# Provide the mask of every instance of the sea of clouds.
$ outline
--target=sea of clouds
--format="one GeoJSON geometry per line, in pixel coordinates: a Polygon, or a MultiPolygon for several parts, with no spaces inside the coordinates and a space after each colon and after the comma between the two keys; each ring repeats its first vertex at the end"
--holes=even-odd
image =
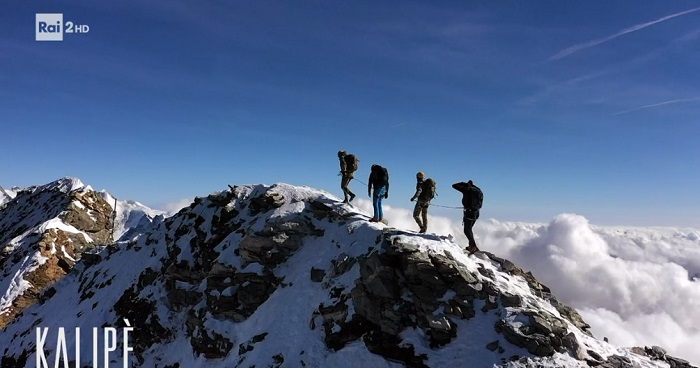
{"type": "MultiPolygon", "coordinates": [[[[546,224],[502,222],[491,219],[480,219],[474,228],[477,243],[480,248],[510,260],[526,270],[530,271],[563,302],[577,309],[592,328],[593,333],[597,338],[607,337],[611,343],[620,346],[662,346],[672,355],[688,360],[694,365],[700,366],[700,245],[700,230],[688,228],[659,228],[603,227],[591,225],[586,218],[573,214],[560,214],[546,224]]],[[[446,217],[430,216],[428,232],[443,235],[452,234],[458,243],[467,244],[461,224],[446,217]]],[[[393,227],[418,230],[410,210],[384,205],[385,217],[393,227]]],[[[371,201],[359,199],[352,203],[368,213],[372,213],[371,201]]]]}

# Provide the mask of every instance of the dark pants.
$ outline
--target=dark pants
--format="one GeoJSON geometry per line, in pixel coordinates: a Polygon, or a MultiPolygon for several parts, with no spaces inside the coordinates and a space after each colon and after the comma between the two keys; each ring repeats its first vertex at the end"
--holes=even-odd
{"type": "Polygon", "coordinates": [[[344,201],[348,203],[349,197],[354,197],[355,195],[349,188],[348,186],[350,182],[353,178],[353,176],[348,174],[344,174],[342,175],[341,184],[341,189],[343,190],[344,196],[344,201]]]}
{"type": "Polygon", "coordinates": [[[464,227],[464,233],[468,239],[470,248],[474,247],[478,248],[475,241],[473,231],[473,227],[476,221],[479,217],[479,210],[475,211],[465,210],[463,219],[464,227]]]}
{"type": "Polygon", "coordinates": [[[427,214],[429,205],[429,202],[425,202],[417,201],[413,213],[413,217],[420,228],[423,232],[427,230],[428,222],[427,214]]]}

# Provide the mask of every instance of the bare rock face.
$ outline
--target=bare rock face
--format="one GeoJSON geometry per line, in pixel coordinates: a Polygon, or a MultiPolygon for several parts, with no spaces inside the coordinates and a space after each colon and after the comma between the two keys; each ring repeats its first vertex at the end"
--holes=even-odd
{"type": "Polygon", "coordinates": [[[72,196],[74,199],[65,211],[59,216],[63,222],[76,228],[88,234],[95,244],[108,244],[112,242],[112,233],[113,227],[112,220],[113,208],[96,192],[91,190],[84,192],[75,192],[72,196]]]}
{"type": "Polygon", "coordinates": [[[420,328],[430,340],[430,346],[436,348],[450,343],[458,333],[454,319],[468,319],[475,316],[473,301],[486,296],[477,277],[459,265],[448,255],[430,255],[418,251],[412,244],[404,243],[387,232],[379,241],[387,248],[386,252],[373,252],[359,260],[360,276],[350,294],[342,294],[336,305],[319,307],[319,314],[323,317],[326,334],[326,341],[329,347],[336,350],[361,337],[372,351],[410,366],[425,366],[424,357],[415,354],[414,349],[400,346],[399,332],[410,327],[420,328]],[[347,323],[347,306],[352,302],[356,315],[347,323]],[[328,327],[335,325],[340,326],[339,330],[334,331],[328,327]],[[449,290],[453,292],[452,298],[446,299],[449,290]],[[434,312],[442,309],[442,313],[434,312]]]}

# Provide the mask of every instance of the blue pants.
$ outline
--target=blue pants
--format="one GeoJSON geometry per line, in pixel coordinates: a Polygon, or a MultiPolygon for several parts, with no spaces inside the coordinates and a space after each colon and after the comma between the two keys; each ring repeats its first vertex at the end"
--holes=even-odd
{"type": "Polygon", "coordinates": [[[382,200],[386,192],[386,186],[383,186],[378,189],[375,189],[373,195],[373,200],[374,218],[379,220],[383,219],[382,200]]]}

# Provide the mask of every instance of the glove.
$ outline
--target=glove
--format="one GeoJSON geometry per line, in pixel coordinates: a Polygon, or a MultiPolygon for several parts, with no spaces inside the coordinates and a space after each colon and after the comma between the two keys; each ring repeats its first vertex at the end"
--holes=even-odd
{"type": "Polygon", "coordinates": [[[387,199],[388,199],[388,193],[385,193],[384,198],[387,199]]]}
{"type": "Polygon", "coordinates": [[[409,200],[412,202],[417,198],[415,197],[413,197],[409,200]]]}
{"type": "Polygon", "coordinates": [[[368,195],[371,199],[371,192],[368,191],[368,195]]]}

